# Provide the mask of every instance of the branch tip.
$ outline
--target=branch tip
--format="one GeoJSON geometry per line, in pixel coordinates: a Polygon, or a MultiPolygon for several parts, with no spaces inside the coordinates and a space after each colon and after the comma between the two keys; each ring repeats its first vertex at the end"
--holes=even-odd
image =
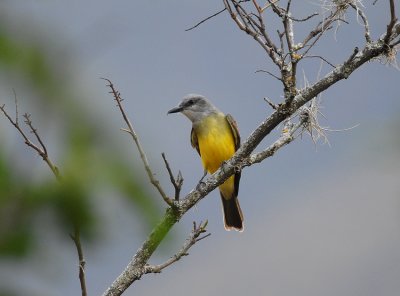
{"type": "Polygon", "coordinates": [[[154,174],[151,169],[146,155],[138,137],[125,111],[122,101],[121,95],[119,91],[117,91],[110,79],[104,78],[100,78],[108,82],[107,87],[109,87],[114,98],[116,102],[120,112],[128,128],[121,129],[130,134],[138,150],[143,164],[149,179],[150,183],[157,189],[159,193],[167,204],[172,205],[172,201],[168,197],[164,191],[158,180],[156,179],[154,174]]]}

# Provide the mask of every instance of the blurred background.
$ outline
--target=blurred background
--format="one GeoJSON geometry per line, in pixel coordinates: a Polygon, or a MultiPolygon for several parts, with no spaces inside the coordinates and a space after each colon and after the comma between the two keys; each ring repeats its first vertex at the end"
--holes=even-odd
{"type": "MultiPolygon", "coordinates": [[[[80,295],[77,256],[70,235],[73,223],[81,224],[89,295],[100,295],[124,268],[165,209],[163,200],[149,183],[136,149],[127,134],[119,130],[124,124],[102,76],[111,79],[122,95],[129,116],[141,140],[156,176],[170,195],[174,193],[160,155],[164,151],[174,171],[181,170],[184,177],[183,193],[189,192],[197,183],[203,172],[197,153],[189,146],[190,122],[181,115],[165,115],[188,93],[199,93],[208,97],[223,111],[236,117],[243,140],[273,111],[262,99],[267,96],[276,103],[281,101],[282,87],[272,76],[254,72],[261,69],[277,73],[260,47],[250,38],[238,30],[225,12],[191,31],[184,30],[224,7],[220,1],[94,1],[2,0],[0,4],[0,102],[11,115],[15,116],[14,91],[18,100],[20,124],[23,125],[22,113],[28,112],[48,149],[51,158],[64,176],[64,186],[59,186],[41,158],[25,145],[21,137],[4,116],[0,116],[0,295],[80,295]]],[[[243,170],[239,197],[245,218],[244,233],[226,232],[223,227],[219,193],[213,192],[186,215],[172,230],[150,261],[155,264],[165,261],[179,249],[192,227],[192,221],[209,221],[208,228],[212,235],[191,248],[189,256],[157,275],[146,275],[123,295],[188,295],[266,295],[397,295],[400,288],[400,124],[399,71],[382,60],[367,64],[323,94],[320,124],[333,130],[359,126],[348,131],[327,133],[330,145],[319,142],[316,146],[307,135],[279,151],[272,159],[243,170]]],[[[349,11],[345,23],[327,33],[311,54],[323,56],[332,63],[340,63],[349,56],[355,46],[363,46],[363,29],[355,11],[349,11]]],[[[385,31],[388,20],[388,1],[377,1],[376,5],[364,3],[374,39],[385,31]]],[[[321,65],[319,59],[306,59],[299,67],[299,84],[312,83],[331,70],[328,64],[321,65]]],[[[314,12],[326,12],[319,1],[292,3],[295,17],[302,18],[314,12]]],[[[297,27],[297,42],[301,41],[311,27],[303,23],[297,27]]],[[[280,135],[278,130],[263,141],[258,149],[263,149],[280,135]]],[[[280,25],[279,20],[269,16],[268,23],[273,33],[280,25]]]]}

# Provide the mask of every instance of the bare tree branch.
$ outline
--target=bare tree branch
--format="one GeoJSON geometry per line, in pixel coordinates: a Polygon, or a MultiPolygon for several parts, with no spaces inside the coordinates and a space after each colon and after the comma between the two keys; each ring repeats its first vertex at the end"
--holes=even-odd
{"type": "Polygon", "coordinates": [[[185,242],[181,249],[172,257],[165,262],[161,264],[157,265],[145,265],[143,269],[143,274],[152,273],[160,273],[164,269],[169,266],[178,261],[184,256],[188,256],[188,251],[194,244],[203,239],[210,236],[211,233],[201,236],[200,235],[206,232],[206,227],[208,223],[207,221],[203,223],[201,223],[198,227],[194,221],[193,224],[193,229],[190,235],[185,242]]]}
{"type": "Polygon", "coordinates": [[[305,22],[309,20],[314,17],[320,15],[317,13],[313,13],[305,17],[300,19],[298,18],[296,18],[292,16],[290,16],[291,19],[296,22],[305,22]]]}
{"type": "Polygon", "coordinates": [[[389,0],[390,6],[390,12],[391,18],[390,22],[387,27],[386,36],[384,40],[385,44],[389,45],[392,35],[394,27],[398,20],[396,16],[395,9],[395,5],[394,0],[389,0]]]}
{"type": "Polygon", "coordinates": [[[70,235],[71,239],[73,240],[78,254],[79,266],[78,265],[79,271],[79,278],[81,286],[81,295],[83,296],[87,296],[87,290],[85,276],[85,268],[86,262],[84,258],[82,246],[80,238],[80,230],[78,226],[74,226],[74,234],[70,235]]]}
{"type": "Polygon", "coordinates": [[[281,148],[286,145],[290,143],[295,139],[294,135],[304,124],[304,122],[300,121],[296,125],[292,125],[284,130],[282,134],[279,139],[274,142],[274,143],[264,150],[260,152],[249,155],[248,158],[243,161],[243,167],[253,165],[253,164],[262,162],[265,158],[271,157],[281,148]]]}
{"type": "MultiPolygon", "coordinates": [[[[135,281],[141,277],[150,257],[169,230],[183,215],[204,197],[237,171],[266,159],[296,138],[296,133],[300,134],[304,131],[313,132],[313,126],[317,121],[303,112],[314,108],[301,108],[308,102],[316,98],[324,91],[342,79],[346,79],[361,66],[377,57],[387,54],[387,47],[390,42],[396,42],[400,32],[400,24],[395,22],[388,31],[375,41],[368,42],[360,49],[356,48],[343,63],[335,66],[333,70],[317,82],[302,89],[296,89],[293,82],[293,88],[287,91],[291,98],[278,105],[272,104],[274,110],[250,135],[243,143],[231,159],[225,162],[220,169],[206,179],[201,186],[196,186],[186,197],[175,202],[173,206],[169,207],[161,221],[136,253],[130,263],[112,284],[103,295],[120,295],[135,281]],[[255,149],[266,136],[280,124],[285,121],[287,123],[280,138],[262,152],[252,153],[255,149]],[[298,116],[298,124],[292,124],[289,119],[298,116]]],[[[262,33],[263,27],[260,22],[259,12],[264,10],[254,1],[252,2],[256,9],[256,14],[247,12],[237,1],[222,0],[232,19],[239,28],[254,38],[265,50],[268,55],[278,66],[282,71],[288,71],[288,75],[282,73],[282,77],[294,75],[281,58],[282,54],[278,55],[274,48],[268,44],[262,33]]],[[[284,33],[279,33],[281,41],[285,35],[286,42],[292,44],[292,52],[289,52],[295,63],[303,57],[294,55],[295,51],[306,46],[312,47],[325,31],[330,28],[333,22],[341,21],[341,14],[346,7],[341,7],[332,12],[327,18],[320,22],[317,26],[304,40],[303,44],[295,47],[291,37],[286,36],[292,29],[292,25],[288,21],[284,33]]],[[[290,5],[285,10],[269,0],[270,5],[275,13],[290,19],[287,15],[290,5]]],[[[166,261],[162,266],[168,265],[170,261],[166,261]]],[[[150,268],[152,272],[158,268],[150,268]]],[[[392,14],[391,22],[395,19],[392,14]]],[[[285,50],[282,44],[281,51],[285,50]]]]}
{"type": "MultiPolygon", "coordinates": [[[[361,51],[351,59],[339,66],[319,81],[314,84],[299,91],[292,101],[290,105],[284,104],[279,105],[277,109],[256,128],[238,150],[232,158],[213,174],[209,176],[202,186],[197,187],[190,192],[185,198],[175,202],[174,206],[167,209],[165,215],[136,253],[128,265],[121,274],[112,284],[103,295],[120,295],[135,281],[139,279],[142,275],[141,271],[146,264],[148,260],[172,226],[192,207],[209,193],[225,181],[228,177],[249,164],[248,157],[265,137],[282,122],[294,114],[299,108],[312,99],[340,80],[348,78],[351,73],[367,62],[376,57],[385,53],[385,47],[382,40],[368,45],[361,51]]],[[[266,158],[274,154],[278,148],[282,147],[292,140],[289,133],[276,144],[261,155],[266,158]]],[[[254,157],[253,163],[259,157],[254,157]]]]}
{"type": "Polygon", "coordinates": [[[258,70],[254,72],[257,73],[266,73],[270,75],[276,79],[282,82],[282,78],[281,78],[274,74],[269,71],[265,70],[258,70]]]}
{"type": "Polygon", "coordinates": [[[279,106],[279,105],[276,104],[272,102],[269,98],[265,97],[264,96],[264,101],[266,101],[272,109],[277,110],[279,106]]]}
{"type": "MultiPolygon", "coordinates": [[[[271,59],[274,63],[280,67],[282,62],[278,56],[276,55],[276,51],[274,50],[274,46],[261,37],[262,36],[253,29],[249,27],[248,23],[246,23],[246,18],[248,22],[250,19],[249,14],[244,10],[239,1],[234,1],[223,0],[225,7],[230,14],[231,18],[232,18],[239,28],[255,39],[268,54],[271,59]],[[232,6],[233,4],[235,11],[233,10],[232,6]],[[232,5],[228,3],[232,1],[232,5]]],[[[254,22],[250,22],[254,25],[254,22]]]]}
{"type": "Polygon", "coordinates": [[[0,109],[13,126],[17,129],[19,133],[24,139],[26,145],[30,147],[38,153],[46,163],[56,177],[58,181],[61,181],[61,176],[57,167],[51,160],[48,155],[46,147],[40,137],[37,131],[33,126],[32,122],[30,119],[30,114],[25,113],[23,116],[25,119],[25,123],[29,128],[31,133],[33,133],[39,144],[34,144],[28,137],[24,131],[19,124],[18,115],[18,111],[17,102],[15,98],[16,110],[16,118],[14,121],[5,109],[4,103],[0,108],[0,109]]]}
{"type": "Polygon", "coordinates": [[[334,65],[328,61],[328,60],[321,56],[315,55],[308,55],[306,56],[301,57],[304,58],[318,58],[320,59],[332,67],[335,68],[335,65],[334,65]]]}
{"type": "MultiPolygon", "coordinates": [[[[15,112],[16,116],[14,121],[5,109],[5,105],[1,106],[0,108],[3,113],[13,126],[17,129],[19,133],[23,138],[26,145],[34,150],[39,154],[49,167],[56,178],[58,182],[62,182],[62,177],[57,166],[52,162],[48,154],[47,149],[38,132],[36,128],[35,129],[31,120],[31,115],[26,113],[22,116],[25,118],[25,123],[29,128],[31,133],[33,133],[36,139],[39,143],[39,145],[33,143],[28,137],[24,131],[19,124],[19,117],[17,97],[15,91],[14,90],[15,112]]],[[[80,284],[81,288],[81,296],[87,296],[87,292],[85,274],[85,261],[83,253],[83,250],[80,239],[80,231],[78,225],[74,224],[74,234],[70,236],[74,243],[77,250],[79,263],[79,267],[78,271],[80,284]]]]}
{"type": "MultiPolygon", "coordinates": [[[[301,43],[302,47],[302,48],[306,47],[311,40],[315,38],[316,38],[320,39],[320,35],[322,34],[331,27],[332,23],[339,20],[344,8],[340,6],[336,8],[336,10],[331,12],[329,16],[322,21],[316,26],[314,30],[311,31],[301,43]]],[[[314,41],[311,47],[317,42],[314,41]]],[[[305,54],[302,55],[306,55],[306,52],[305,54]]]]}
{"type": "Polygon", "coordinates": [[[361,18],[364,24],[365,33],[364,35],[367,43],[370,43],[372,40],[370,35],[370,31],[368,19],[367,18],[363,11],[362,11],[360,7],[359,7],[355,4],[350,2],[349,5],[355,10],[361,18]]]}
{"type": "Polygon", "coordinates": [[[182,185],[184,180],[182,176],[181,171],[179,171],[177,176],[176,179],[173,175],[172,171],[168,162],[166,158],[165,153],[162,153],[162,157],[164,161],[166,167],[170,177],[170,180],[174,187],[175,191],[175,200],[179,200],[180,193],[182,185]]]}
{"type": "Polygon", "coordinates": [[[207,17],[191,27],[187,29],[185,29],[185,31],[189,31],[194,29],[196,28],[205,22],[211,19],[212,18],[217,16],[226,10],[226,8],[224,8],[215,13],[207,17]]]}
{"type": "Polygon", "coordinates": [[[107,85],[111,90],[110,92],[113,96],[115,100],[123,118],[128,128],[129,129],[121,129],[129,134],[130,134],[138,150],[146,171],[149,179],[151,183],[158,191],[162,197],[165,202],[169,205],[173,205],[173,201],[167,196],[159,182],[156,178],[150,167],[147,157],[142,147],[139,139],[129,119],[126,114],[126,113],[122,104],[122,99],[119,92],[115,88],[111,81],[106,78],[101,78],[109,83],[107,85]]]}

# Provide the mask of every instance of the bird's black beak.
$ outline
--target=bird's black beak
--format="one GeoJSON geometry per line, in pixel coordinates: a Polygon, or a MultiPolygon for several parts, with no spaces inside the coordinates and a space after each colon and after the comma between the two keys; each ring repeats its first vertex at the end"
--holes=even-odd
{"type": "Polygon", "coordinates": [[[183,108],[179,106],[174,108],[173,108],[167,112],[167,114],[176,113],[183,111],[183,108]]]}

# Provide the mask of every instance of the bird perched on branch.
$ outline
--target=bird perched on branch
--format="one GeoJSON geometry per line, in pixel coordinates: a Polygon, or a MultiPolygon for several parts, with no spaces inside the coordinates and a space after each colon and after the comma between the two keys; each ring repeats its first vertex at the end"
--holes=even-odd
{"type": "MultiPolygon", "coordinates": [[[[225,115],[214,106],[208,99],[201,95],[193,94],[185,96],[178,106],[168,111],[168,114],[181,112],[192,122],[191,139],[191,146],[196,149],[201,158],[205,173],[214,173],[221,165],[224,162],[231,158],[240,145],[240,137],[236,122],[230,114],[225,115]]],[[[243,231],[243,215],[238,200],[239,184],[241,173],[237,171],[233,176],[229,177],[224,183],[219,186],[220,194],[223,206],[224,220],[225,229],[228,230],[234,229],[239,231],[243,231]]]]}

